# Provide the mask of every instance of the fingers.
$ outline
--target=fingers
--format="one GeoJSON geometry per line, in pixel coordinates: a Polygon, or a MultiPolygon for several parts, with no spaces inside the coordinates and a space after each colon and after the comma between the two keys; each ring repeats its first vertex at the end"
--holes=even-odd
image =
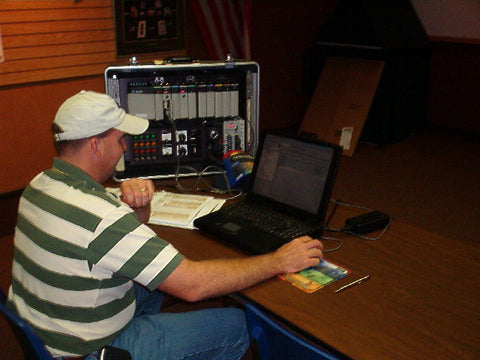
{"type": "Polygon", "coordinates": [[[309,267],[317,266],[322,258],[323,256],[323,244],[317,239],[313,239],[308,236],[303,236],[295,239],[280,248],[277,253],[280,257],[279,263],[283,269],[282,271],[287,273],[299,271],[309,267]]]}
{"type": "Polygon", "coordinates": [[[306,266],[302,267],[300,270],[306,269],[310,267],[315,267],[319,265],[322,259],[323,255],[321,254],[318,256],[311,257],[306,260],[306,266]]]}
{"type": "Polygon", "coordinates": [[[303,242],[309,246],[313,248],[317,248],[322,250],[324,248],[323,244],[320,240],[311,238],[310,236],[303,236],[297,239],[303,242]]]}
{"type": "Polygon", "coordinates": [[[309,257],[310,265],[307,267],[316,266],[317,266],[323,257],[323,251],[322,251],[324,247],[322,242],[320,240],[307,237],[308,238],[309,238],[306,242],[310,248],[309,252],[310,254],[310,259],[309,257]]]}
{"type": "Polygon", "coordinates": [[[122,200],[130,206],[130,207],[135,208],[143,207],[149,204],[152,199],[155,190],[153,182],[151,180],[141,179],[130,179],[132,180],[127,180],[121,183],[122,200]]]}
{"type": "Polygon", "coordinates": [[[311,247],[307,252],[307,254],[308,258],[304,260],[307,262],[307,266],[303,267],[306,268],[314,266],[317,266],[323,257],[323,253],[321,249],[317,247],[311,247]]]}

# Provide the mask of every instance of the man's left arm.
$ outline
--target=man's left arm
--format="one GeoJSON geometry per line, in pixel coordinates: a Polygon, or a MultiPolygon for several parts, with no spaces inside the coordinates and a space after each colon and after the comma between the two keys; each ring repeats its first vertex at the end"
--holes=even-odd
{"type": "Polygon", "coordinates": [[[135,211],[142,223],[147,224],[150,216],[151,202],[155,189],[153,182],[151,180],[143,179],[131,179],[122,182],[120,186],[123,201],[127,204],[135,211]]]}

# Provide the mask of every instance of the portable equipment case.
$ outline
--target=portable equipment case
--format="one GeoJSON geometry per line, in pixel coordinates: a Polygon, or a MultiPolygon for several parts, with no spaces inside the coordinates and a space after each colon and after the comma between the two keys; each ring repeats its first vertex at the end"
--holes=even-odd
{"type": "Polygon", "coordinates": [[[159,64],[140,65],[131,60],[131,65],[119,66],[109,66],[104,72],[106,93],[113,97],[119,105],[131,114],[148,119],[150,124],[146,132],[138,136],[126,136],[127,150],[117,166],[114,178],[120,181],[131,177],[160,178],[218,173],[224,171],[216,165],[222,166],[222,157],[231,150],[242,150],[254,156],[258,144],[259,82],[259,65],[255,62],[228,59],[224,62],[201,62],[183,58],[167,60],[159,64]]]}

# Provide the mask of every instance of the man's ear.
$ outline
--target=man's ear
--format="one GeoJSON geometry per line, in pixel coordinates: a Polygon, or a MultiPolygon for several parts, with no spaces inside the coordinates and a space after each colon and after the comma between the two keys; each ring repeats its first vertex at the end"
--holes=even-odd
{"type": "Polygon", "coordinates": [[[100,138],[95,136],[92,136],[89,140],[88,144],[92,155],[97,159],[101,159],[103,155],[104,149],[104,145],[100,138]]]}

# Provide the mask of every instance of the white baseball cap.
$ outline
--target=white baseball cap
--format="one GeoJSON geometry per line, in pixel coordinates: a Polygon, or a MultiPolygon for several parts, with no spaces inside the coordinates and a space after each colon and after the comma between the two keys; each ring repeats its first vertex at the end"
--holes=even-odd
{"type": "Polygon", "coordinates": [[[139,135],[147,130],[149,123],[147,119],[142,118],[128,114],[121,108],[118,105],[113,98],[106,94],[90,91],[82,91],[66,100],[59,108],[57,112],[53,123],[58,127],[61,132],[54,135],[56,141],[80,139],[100,134],[110,129],[114,128],[131,135],[139,135]]]}

